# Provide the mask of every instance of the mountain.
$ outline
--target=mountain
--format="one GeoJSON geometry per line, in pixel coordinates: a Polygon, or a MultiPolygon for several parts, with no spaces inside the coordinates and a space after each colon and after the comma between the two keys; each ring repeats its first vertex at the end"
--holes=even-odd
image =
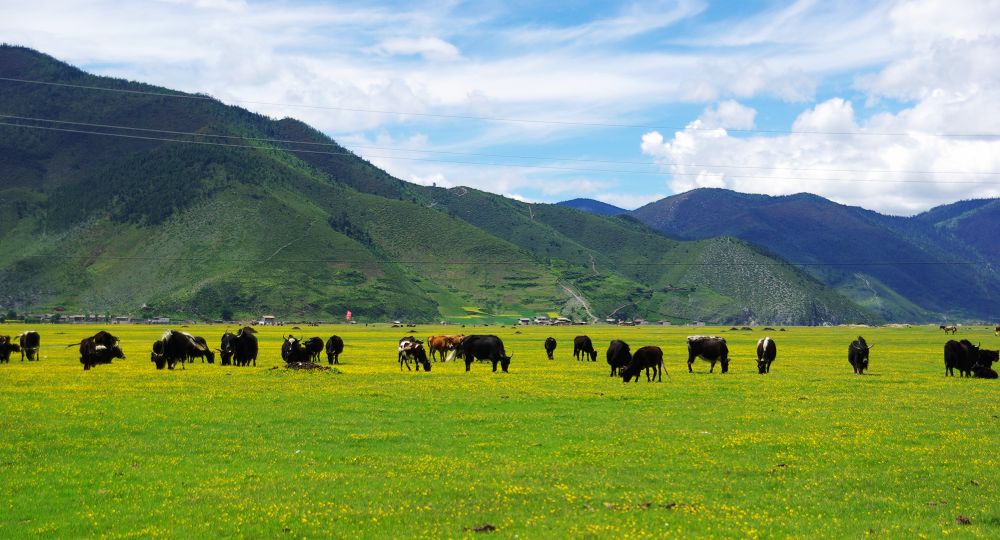
{"type": "Polygon", "coordinates": [[[583,198],[575,198],[575,199],[559,202],[558,205],[568,207],[598,215],[613,216],[624,214],[629,211],[618,207],[598,200],[583,198]]]}
{"type": "Polygon", "coordinates": [[[739,238],[804,268],[810,275],[891,321],[918,321],[992,319],[998,314],[997,302],[1000,298],[1000,278],[996,266],[1000,253],[996,235],[1000,230],[1000,200],[966,201],[940,207],[911,218],[887,216],[866,209],[841,205],[810,193],[778,197],[746,194],[720,189],[699,189],[659,200],[628,214],[673,238],[691,240],[727,235],[739,238]]]}
{"type": "Polygon", "coordinates": [[[628,217],[603,217],[556,205],[528,204],[465,187],[447,189],[414,185],[389,176],[309,126],[294,119],[275,120],[198,95],[88,74],[31,49],[0,45],[0,77],[51,83],[46,85],[0,80],[0,108],[7,116],[0,126],[0,283],[0,311],[36,312],[56,311],[204,319],[257,317],[266,312],[282,318],[331,320],[351,309],[356,320],[505,321],[542,312],[588,319],[643,317],[656,320],[807,324],[879,321],[878,315],[856,305],[807,274],[735,238],[675,241],[628,217]]]}

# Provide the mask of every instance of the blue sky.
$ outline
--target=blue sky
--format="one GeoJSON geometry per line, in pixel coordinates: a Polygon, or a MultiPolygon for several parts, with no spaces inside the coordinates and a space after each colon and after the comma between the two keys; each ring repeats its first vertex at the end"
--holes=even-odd
{"type": "Polygon", "coordinates": [[[805,191],[894,214],[909,214],[962,198],[1000,196],[1000,12],[1000,1],[918,0],[875,2],[769,1],[715,2],[684,0],[633,2],[264,2],[233,0],[164,0],[122,4],[109,0],[0,3],[0,32],[4,41],[33,47],[91,71],[210,95],[275,117],[292,116],[308,122],[396,176],[419,183],[478,188],[541,203],[587,196],[629,208],[696,187],[719,187],[775,195],[805,191]]]}

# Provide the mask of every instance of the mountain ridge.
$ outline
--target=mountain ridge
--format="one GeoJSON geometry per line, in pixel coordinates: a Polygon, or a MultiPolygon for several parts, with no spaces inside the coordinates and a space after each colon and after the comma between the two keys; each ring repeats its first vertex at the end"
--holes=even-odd
{"type": "Polygon", "coordinates": [[[0,243],[17,248],[0,251],[0,309],[26,311],[68,310],[147,317],[158,313],[185,318],[255,317],[264,312],[297,319],[337,319],[350,309],[356,320],[509,321],[528,314],[555,313],[590,319],[575,297],[584,297],[595,315],[690,321],[808,324],[881,321],[880,317],[846,299],[807,274],[738,239],[719,238],[679,243],[628,217],[600,217],[561,206],[524,203],[466,187],[448,189],[410,184],[390,176],[299,120],[270,118],[203,97],[180,99],[169,89],[91,75],[27,48],[0,45],[0,77],[150,92],[141,94],[5,82],[0,107],[12,115],[61,121],[152,128],[186,133],[167,141],[128,138],[135,130],[89,128],[104,135],[37,129],[61,124],[19,121],[24,127],[0,126],[13,135],[0,139],[0,243]],[[329,153],[295,152],[328,144],[329,153]],[[222,139],[243,147],[202,144],[222,139]]]}
{"type": "Polygon", "coordinates": [[[693,240],[726,235],[738,237],[792,263],[802,265],[814,277],[890,320],[990,319],[996,316],[997,288],[1000,282],[995,266],[1000,250],[989,238],[1000,231],[1000,200],[961,201],[938,207],[912,217],[889,216],[859,207],[839,204],[813,194],[804,193],[782,196],[747,194],[707,187],[675,195],[646,205],[628,214],[675,239],[693,240]]]}

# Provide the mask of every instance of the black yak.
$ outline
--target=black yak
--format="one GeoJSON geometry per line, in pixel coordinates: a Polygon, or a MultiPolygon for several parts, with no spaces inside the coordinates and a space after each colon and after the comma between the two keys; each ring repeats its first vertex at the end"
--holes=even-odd
{"type": "Polygon", "coordinates": [[[645,346],[640,348],[633,354],[630,362],[621,370],[622,374],[623,382],[628,383],[633,377],[638,383],[640,373],[645,370],[648,382],[654,379],[661,383],[662,379],[663,352],[658,346],[645,346]],[[652,378],[650,376],[650,369],[654,370],[652,378]]]}
{"type": "Polygon", "coordinates": [[[10,354],[13,352],[20,352],[21,350],[19,344],[12,342],[10,336],[0,336],[0,363],[9,363],[10,354]]]}
{"type": "Polygon", "coordinates": [[[318,337],[312,337],[303,341],[303,345],[310,353],[310,361],[314,363],[319,363],[320,355],[324,350],[324,343],[322,339],[318,337]]]}
{"type": "Polygon", "coordinates": [[[227,330],[221,338],[221,351],[222,365],[227,365],[230,360],[233,365],[246,367],[252,362],[256,367],[256,358],[258,354],[258,343],[255,335],[256,331],[249,327],[244,327],[233,334],[227,330]]]}
{"type": "Polygon", "coordinates": [[[547,337],[544,342],[544,348],[546,352],[547,356],[549,360],[555,359],[553,353],[556,348],[557,344],[556,340],[552,337],[547,337]]]}
{"type": "Polygon", "coordinates": [[[119,339],[105,331],[101,331],[93,336],[83,339],[77,344],[68,345],[66,348],[78,345],[81,357],[80,361],[86,371],[99,364],[110,364],[114,358],[126,358],[119,344],[119,339]]]}
{"type": "Polygon", "coordinates": [[[209,358],[214,364],[214,354],[208,347],[204,339],[197,338],[189,333],[172,330],[167,330],[159,340],[160,346],[154,346],[151,359],[156,365],[157,369],[162,369],[164,366],[173,370],[177,363],[181,364],[183,369],[186,362],[194,358],[209,358]]]}
{"type": "Polygon", "coordinates": [[[475,360],[486,360],[492,362],[493,371],[496,372],[498,363],[501,365],[503,372],[508,372],[509,366],[512,356],[506,355],[503,343],[496,335],[471,335],[464,337],[460,345],[459,349],[466,365],[466,372],[470,371],[471,363],[475,360]]]}
{"type": "Polygon", "coordinates": [[[21,357],[21,361],[24,361],[26,356],[29,362],[32,361],[40,360],[39,354],[40,346],[40,336],[37,331],[29,330],[18,335],[17,338],[19,342],[21,357]]]}
{"type": "Polygon", "coordinates": [[[328,364],[339,364],[339,355],[343,352],[344,346],[344,342],[342,338],[336,335],[332,335],[327,341],[325,345],[325,349],[328,360],[328,364]]]}
{"type": "Polygon", "coordinates": [[[728,352],[728,347],[724,338],[716,336],[689,336],[687,339],[687,344],[689,355],[687,363],[689,372],[693,372],[692,365],[697,357],[710,362],[710,373],[713,372],[716,362],[721,363],[722,373],[727,373],[729,365],[728,352]]]}
{"type": "Polygon", "coordinates": [[[855,374],[863,374],[864,370],[868,369],[869,365],[869,353],[873,346],[869,346],[866,342],[860,335],[857,339],[851,342],[848,353],[849,358],[849,362],[852,366],[855,374]]]}
{"type": "Polygon", "coordinates": [[[621,375],[621,371],[625,368],[632,359],[629,345],[621,340],[612,340],[607,350],[606,355],[607,362],[610,367],[610,376],[613,377],[617,375],[621,375]]]}

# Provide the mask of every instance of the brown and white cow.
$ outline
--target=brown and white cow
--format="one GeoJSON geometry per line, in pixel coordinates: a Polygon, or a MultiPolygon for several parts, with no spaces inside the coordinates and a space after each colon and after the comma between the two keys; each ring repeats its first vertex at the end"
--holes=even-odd
{"type": "Polygon", "coordinates": [[[453,352],[457,351],[458,346],[461,342],[464,335],[460,334],[458,335],[450,335],[432,336],[428,337],[426,342],[430,355],[431,360],[436,360],[447,361],[454,358],[453,352]]]}

